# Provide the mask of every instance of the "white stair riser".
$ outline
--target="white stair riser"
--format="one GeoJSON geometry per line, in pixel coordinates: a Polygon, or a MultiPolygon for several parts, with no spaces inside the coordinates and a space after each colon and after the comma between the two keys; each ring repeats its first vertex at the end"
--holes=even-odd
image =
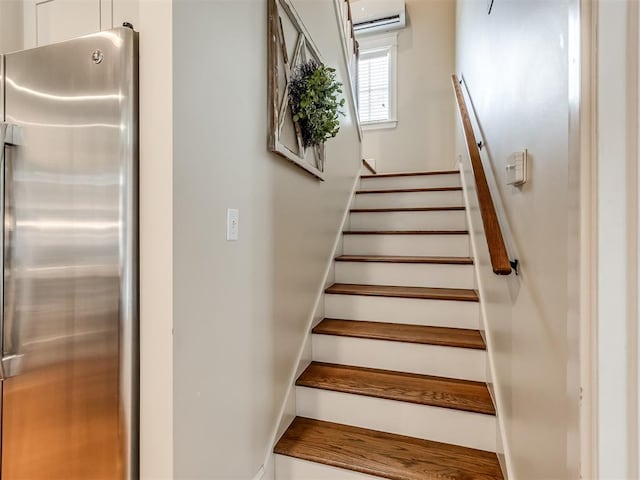
{"type": "Polygon", "coordinates": [[[443,346],[418,344],[327,335],[314,334],[312,338],[313,344],[313,361],[356,366],[452,378],[486,382],[486,351],[480,350],[443,346]]]}
{"type": "Polygon", "coordinates": [[[361,178],[360,189],[365,190],[396,189],[421,188],[444,187],[456,187],[461,186],[460,174],[457,173],[453,174],[423,175],[392,177],[361,178]]]}
{"type": "Polygon", "coordinates": [[[421,192],[399,193],[371,194],[357,194],[352,208],[399,208],[449,206],[464,206],[463,195],[461,191],[445,191],[443,192],[421,192]]]}
{"type": "Polygon", "coordinates": [[[335,277],[337,283],[407,286],[451,288],[474,288],[474,275],[473,265],[437,264],[382,263],[370,262],[340,262],[335,262],[335,277]]]}
{"type": "Polygon", "coordinates": [[[466,215],[465,211],[428,211],[424,212],[373,212],[369,213],[357,212],[350,213],[349,225],[351,230],[420,230],[439,229],[462,230],[466,230],[466,215]]]}
{"type": "Polygon", "coordinates": [[[475,329],[479,329],[479,304],[475,302],[413,299],[351,295],[325,294],[325,316],[329,318],[349,320],[377,321],[392,323],[475,329]]]}
{"type": "Polygon", "coordinates": [[[404,402],[303,387],[296,387],[297,413],[300,416],[376,430],[468,447],[488,451],[496,451],[496,421],[494,416],[404,402]]]}
{"type": "Polygon", "coordinates": [[[344,254],[381,255],[426,256],[469,256],[469,235],[380,235],[375,234],[371,235],[343,235],[344,254]]]}
{"type": "Polygon", "coordinates": [[[311,462],[281,455],[275,455],[276,480],[377,480],[383,477],[372,476],[323,464],[311,462]]]}

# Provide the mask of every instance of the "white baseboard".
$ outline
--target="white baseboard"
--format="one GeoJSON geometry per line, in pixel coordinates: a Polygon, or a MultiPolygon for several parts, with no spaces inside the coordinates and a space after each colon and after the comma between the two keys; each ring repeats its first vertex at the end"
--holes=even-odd
{"type": "Polygon", "coordinates": [[[307,322],[305,339],[302,343],[288,381],[289,388],[279,410],[276,424],[273,430],[263,465],[253,480],[273,480],[267,475],[270,471],[266,468],[273,464],[273,449],[278,439],[289,425],[295,416],[296,407],[295,398],[295,381],[301,372],[311,360],[311,331],[313,327],[324,315],[324,292],[329,283],[333,283],[334,269],[334,260],[337,254],[342,248],[342,234],[353,202],[360,178],[360,169],[354,180],[350,193],[349,200],[345,208],[334,242],[316,298],[312,312],[307,322]]]}
{"type": "Polygon", "coordinates": [[[493,354],[494,353],[491,336],[486,334],[488,327],[487,314],[485,306],[487,301],[481,277],[479,273],[478,257],[478,247],[476,243],[476,237],[474,234],[477,230],[484,232],[484,228],[474,225],[472,221],[471,211],[469,197],[469,188],[466,182],[462,162],[459,162],[459,167],[467,218],[471,251],[472,256],[475,260],[475,272],[478,292],[480,300],[480,316],[481,330],[486,346],[487,359],[486,364],[489,390],[496,409],[496,435],[497,455],[505,480],[514,479],[511,461],[510,450],[507,438],[505,426],[500,414],[503,409],[503,403],[501,397],[497,395],[495,387],[499,382],[495,374],[495,360],[493,354]]]}

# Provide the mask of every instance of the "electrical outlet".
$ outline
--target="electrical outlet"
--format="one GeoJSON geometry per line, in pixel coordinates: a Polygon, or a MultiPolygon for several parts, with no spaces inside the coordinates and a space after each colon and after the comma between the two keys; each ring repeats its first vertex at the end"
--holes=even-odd
{"type": "Polygon", "coordinates": [[[239,210],[228,208],[227,211],[227,232],[226,237],[227,241],[237,241],[239,238],[239,210]]]}

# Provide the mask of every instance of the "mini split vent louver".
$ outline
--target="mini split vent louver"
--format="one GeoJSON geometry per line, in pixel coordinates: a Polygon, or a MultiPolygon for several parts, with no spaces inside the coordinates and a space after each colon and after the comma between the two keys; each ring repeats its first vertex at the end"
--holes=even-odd
{"type": "Polygon", "coordinates": [[[406,26],[406,9],[404,0],[359,0],[352,3],[354,23],[354,29],[357,34],[366,34],[401,29],[406,26]]]}

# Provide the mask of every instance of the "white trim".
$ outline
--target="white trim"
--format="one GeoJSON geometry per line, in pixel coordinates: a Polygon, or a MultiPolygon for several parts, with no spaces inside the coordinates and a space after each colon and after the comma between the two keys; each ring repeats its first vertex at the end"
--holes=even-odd
{"type": "MultiPolygon", "coordinates": [[[[577,461],[581,479],[597,478],[598,468],[597,431],[597,245],[597,166],[595,154],[597,150],[596,111],[596,71],[595,67],[596,39],[596,10],[591,0],[573,0],[570,5],[570,29],[569,46],[574,64],[570,62],[570,88],[577,90],[570,97],[571,114],[569,127],[570,143],[574,148],[570,153],[570,172],[576,172],[572,181],[579,182],[579,194],[570,203],[577,201],[579,205],[579,225],[569,225],[569,231],[575,228],[579,231],[579,253],[569,251],[571,264],[577,261],[578,271],[570,272],[570,284],[575,281],[578,286],[578,298],[570,298],[568,342],[575,341],[575,335],[579,335],[579,440],[579,445],[568,443],[569,468],[577,461]],[[578,459],[574,459],[571,452],[577,448],[578,459]],[[574,38],[578,29],[578,38],[574,38]],[[577,301],[579,305],[570,305],[577,301]]],[[[575,376],[570,361],[568,375],[569,380],[575,376]]],[[[569,355],[576,347],[569,345],[569,355]]],[[[568,391],[575,389],[568,383],[568,391]]]]}
{"type": "Polygon", "coordinates": [[[398,121],[395,119],[390,119],[392,120],[377,122],[372,122],[362,123],[362,127],[364,131],[376,130],[387,129],[392,129],[397,127],[398,121]]]}
{"type": "Polygon", "coordinates": [[[291,401],[292,395],[295,396],[295,382],[304,361],[304,353],[311,344],[311,332],[318,309],[321,306],[324,299],[324,292],[329,282],[330,275],[334,270],[334,260],[338,250],[341,246],[342,237],[342,233],[348,220],[351,207],[355,199],[355,192],[359,184],[362,166],[356,172],[353,185],[350,192],[349,199],[345,207],[342,217],[325,270],[311,314],[307,321],[306,334],[300,347],[288,381],[289,388],[281,404],[277,418],[271,434],[270,439],[264,461],[256,475],[255,479],[258,480],[264,469],[272,464],[274,455],[273,449],[278,439],[278,435],[282,428],[282,424],[287,413],[287,408],[291,401]]]}
{"type": "Polygon", "coordinates": [[[639,89],[639,58],[640,54],[639,35],[640,9],[637,1],[629,2],[630,30],[630,50],[627,62],[632,67],[629,73],[629,80],[631,84],[629,95],[629,100],[631,116],[628,121],[630,130],[629,151],[629,157],[627,161],[627,202],[628,206],[627,219],[627,262],[629,266],[629,276],[628,307],[629,311],[628,336],[630,340],[630,356],[628,360],[630,367],[630,399],[631,403],[630,418],[632,429],[630,436],[630,467],[633,478],[637,478],[640,474],[637,454],[639,445],[638,438],[639,434],[638,415],[639,402],[638,359],[638,335],[640,331],[638,327],[638,300],[635,296],[639,286],[638,279],[640,272],[638,265],[638,215],[640,210],[638,206],[638,174],[640,170],[638,166],[639,150],[638,142],[640,102],[639,89]]]}
{"type": "Polygon", "coordinates": [[[640,217],[640,198],[639,194],[640,180],[640,168],[638,162],[640,158],[640,18],[640,7],[638,2],[634,1],[629,3],[630,30],[629,38],[630,52],[627,53],[632,70],[629,74],[632,85],[630,95],[631,115],[629,119],[630,135],[630,147],[627,175],[627,202],[629,210],[627,216],[627,229],[629,276],[628,307],[629,311],[628,334],[631,343],[629,355],[630,375],[630,398],[631,402],[630,419],[632,430],[629,436],[630,440],[630,473],[635,479],[640,476],[640,371],[640,325],[640,301],[637,296],[640,286],[640,217]]]}
{"type": "MultiPolygon", "coordinates": [[[[502,401],[502,397],[495,394],[495,386],[499,383],[495,374],[495,365],[493,344],[491,335],[482,334],[486,344],[487,361],[487,374],[490,380],[488,383],[492,399],[495,405],[496,413],[496,429],[497,445],[502,447],[503,452],[496,452],[506,480],[515,478],[511,461],[510,447],[507,438],[506,428],[501,417],[501,412],[506,411],[502,401]]],[[[465,179],[464,170],[461,158],[459,160],[459,167],[465,205],[465,210],[469,227],[472,258],[477,259],[479,258],[475,232],[481,231],[484,236],[484,230],[482,226],[476,226],[472,221],[471,210],[468,187],[465,179]]],[[[474,267],[474,272],[478,288],[480,311],[480,321],[482,325],[482,332],[489,332],[488,323],[488,317],[485,306],[487,302],[484,287],[477,263],[474,267]]]]}
{"type": "MultiPolygon", "coordinates": [[[[635,345],[637,350],[635,354],[634,362],[636,370],[634,379],[635,383],[636,403],[636,422],[640,422],[640,324],[640,285],[640,191],[640,169],[638,166],[640,163],[640,148],[638,148],[638,142],[640,142],[640,96],[637,100],[636,130],[634,133],[636,136],[636,158],[635,193],[636,198],[634,203],[635,211],[635,230],[634,228],[636,254],[635,275],[633,279],[635,283],[635,291],[630,292],[632,298],[635,293],[635,301],[632,307],[635,311],[636,329],[635,345]]],[[[635,450],[633,453],[637,470],[636,474],[640,473],[640,438],[640,424],[636,423],[635,442],[636,440],[635,450]]],[[[640,90],[640,62],[639,60],[637,75],[638,87],[640,90]]],[[[640,9],[638,9],[636,20],[640,26],[640,9]]],[[[640,58],[640,52],[636,53],[640,58]]]]}
{"type": "Polygon", "coordinates": [[[360,141],[362,141],[363,135],[363,129],[359,117],[357,96],[356,91],[357,67],[357,62],[353,68],[351,65],[350,57],[356,57],[350,52],[349,41],[346,36],[344,27],[347,23],[347,19],[343,18],[343,11],[340,5],[341,1],[343,4],[345,0],[334,0],[333,2],[342,46],[344,63],[348,78],[348,86],[349,94],[352,104],[352,110],[353,116],[358,132],[360,141]]]}
{"type": "Polygon", "coordinates": [[[381,129],[388,128],[396,128],[398,121],[397,109],[398,99],[398,64],[397,55],[398,39],[398,32],[393,32],[381,34],[371,35],[364,37],[359,37],[360,53],[362,57],[368,51],[379,49],[387,49],[390,55],[389,64],[390,73],[389,86],[389,119],[383,121],[367,122],[362,122],[362,126],[363,130],[381,129]]]}
{"type": "MultiPolygon", "coordinates": [[[[635,303],[631,306],[635,309],[636,331],[636,350],[634,361],[636,370],[635,374],[636,412],[636,421],[640,423],[640,325],[637,324],[640,322],[640,191],[640,168],[637,166],[640,165],[640,95],[638,91],[640,88],[640,51],[636,51],[637,60],[636,83],[638,97],[636,107],[636,121],[635,140],[636,154],[635,197],[633,206],[635,207],[635,227],[634,231],[635,237],[636,262],[635,266],[636,270],[633,280],[635,283],[635,292],[631,291],[631,298],[635,293],[635,303]]],[[[637,422],[635,440],[636,442],[634,454],[636,468],[640,471],[640,431],[639,433],[640,426],[637,422]]],[[[636,8],[636,29],[640,24],[640,8],[636,8]]],[[[639,40],[636,37],[636,46],[639,40]]],[[[640,473],[636,470],[636,474],[640,473]]]]}
{"type": "Polygon", "coordinates": [[[638,60],[637,3],[633,0],[616,2],[601,1],[597,3],[597,110],[595,119],[598,137],[597,154],[597,241],[597,312],[598,316],[597,345],[597,391],[598,409],[597,416],[598,478],[637,478],[637,324],[635,299],[637,268],[636,220],[637,118],[638,93],[637,64],[638,60]]]}
{"type": "Polygon", "coordinates": [[[140,51],[158,50],[161,54],[140,56],[140,157],[140,202],[140,251],[145,253],[140,256],[140,404],[140,479],[172,479],[174,472],[174,338],[173,334],[174,320],[174,237],[175,215],[173,207],[174,193],[174,133],[173,76],[173,2],[163,1],[152,2],[144,1],[139,6],[140,51]]]}

